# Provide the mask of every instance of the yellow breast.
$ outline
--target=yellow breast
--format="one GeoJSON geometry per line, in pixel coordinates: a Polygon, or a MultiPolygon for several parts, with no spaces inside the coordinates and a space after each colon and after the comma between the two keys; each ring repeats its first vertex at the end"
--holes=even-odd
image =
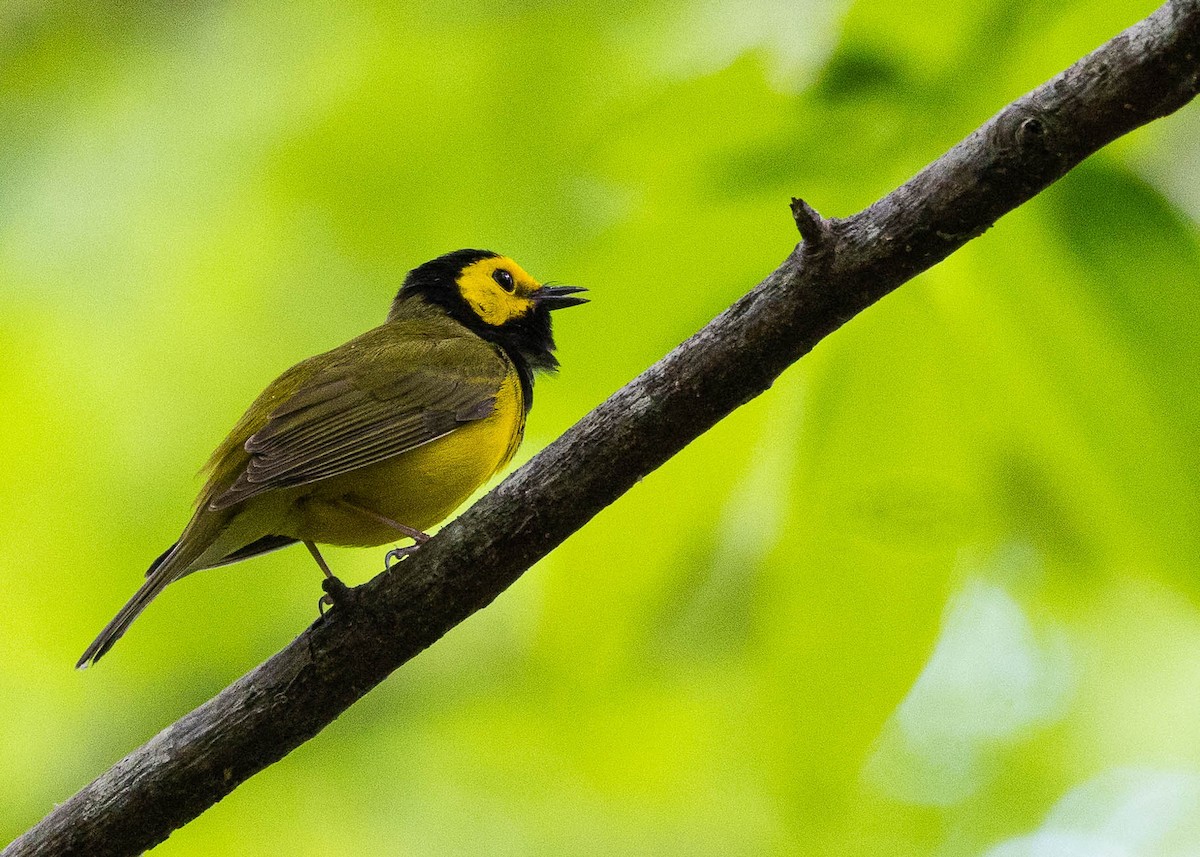
{"type": "Polygon", "coordinates": [[[519,377],[512,368],[497,394],[495,408],[489,416],[463,425],[446,436],[382,462],[309,486],[308,498],[297,510],[292,537],[332,545],[371,547],[403,540],[394,530],[329,502],[344,498],[401,524],[423,531],[443,521],[475,491],[511,460],[523,436],[525,410],[519,377]]]}

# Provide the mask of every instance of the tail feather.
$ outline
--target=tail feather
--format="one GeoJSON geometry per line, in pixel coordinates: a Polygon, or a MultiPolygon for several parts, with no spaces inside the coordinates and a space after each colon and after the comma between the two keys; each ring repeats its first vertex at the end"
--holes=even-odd
{"type": "Polygon", "coordinates": [[[225,566],[296,544],[299,540],[291,537],[272,535],[267,535],[241,548],[230,553],[219,560],[203,566],[190,568],[188,573],[200,570],[225,566]]]}
{"type": "Polygon", "coordinates": [[[81,669],[99,660],[116,642],[125,632],[129,626],[153,599],[171,580],[165,576],[155,576],[147,580],[87,648],[75,666],[81,669]]]}
{"type": "Polygon", "coordinates": [[[179,540],[153,562],[147,571],[145,582],[87,648],[77,663],[77,668],[84,668],[97,661],[106,654],[153,599],[170,583],[192,572],[235,562],[292,544],[295,540],[288,537],[271,535],[265,536],[224,555],[214,542],[218,541],[233,513],[215,516],[198,513],[185,529],[179,540]]]}
{"type": "Polygon", "coordinates": [[[153,562],[146,574],[147,579],[137,591],[87,648],[75,666],[82,669],[99,660],[116,642],[153,599],[171,582],[181,576],[175,569],[185,568],[189,558],[182,555],[180,548],[183,542],[182,538],[153,562]]]}
{"type": "Polygon", "coordinates": [[[155,559],[145,572],[145,577],[148,578],[153,574],[178,547],[180,541],[177,541],[155,559]]]}

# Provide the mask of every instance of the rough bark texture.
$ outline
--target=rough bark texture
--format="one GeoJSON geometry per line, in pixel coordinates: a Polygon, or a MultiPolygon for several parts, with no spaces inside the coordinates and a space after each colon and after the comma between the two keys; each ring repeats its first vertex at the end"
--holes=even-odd
{"type": "Polygon", "coordinates": [[[353,602],[340,605],[275,656],[119,762],[8,847],[2,855],[130,855],[146,850],[319,731],[389,674],[493,599],[524,571],[634,484],[735,408],[767,389],[776,377],[829,333],[907,280],[935,264],[1110,141],[1189,102],[1200,84],[1200,0],[1173,0],[1041,87],[1008,106],[920,174],[866,210],[845,220],[823,220],[799,200],[792,205],[804,242],[765,280],[681,346],[625,386],[433,539],[419,554],[355,590],[353,602]]]}

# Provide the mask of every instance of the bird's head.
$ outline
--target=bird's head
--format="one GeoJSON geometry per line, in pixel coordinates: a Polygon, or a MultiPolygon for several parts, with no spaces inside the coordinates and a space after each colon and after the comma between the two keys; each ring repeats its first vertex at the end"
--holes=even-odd
{"type": "Polygon", "coordinates": [[[531,368],[549,370],[557,368],[550,316],[551,311],[588,302],[578,294],[587,290],[581,287],[541,284],[510,258],[485,250],[464,249],[452,252],[425,263],[409,272],[393,304],[393,315],[401,302],[417,297],[445,309],[449,315],[485,339],[495,342],[511,354],[519,355],[531,368]]]}

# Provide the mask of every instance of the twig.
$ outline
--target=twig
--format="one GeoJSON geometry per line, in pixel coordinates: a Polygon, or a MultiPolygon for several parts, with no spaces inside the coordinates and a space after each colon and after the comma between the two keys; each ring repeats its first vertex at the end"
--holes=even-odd
{"type": "Polygon", "coordinates": [[[811,205],[802,199],[792,198],[790,206],[794,220],[805,244],[810,245],[813,251],[817,251],[822,247],[829,228],[827,223],[811,205]]]}

